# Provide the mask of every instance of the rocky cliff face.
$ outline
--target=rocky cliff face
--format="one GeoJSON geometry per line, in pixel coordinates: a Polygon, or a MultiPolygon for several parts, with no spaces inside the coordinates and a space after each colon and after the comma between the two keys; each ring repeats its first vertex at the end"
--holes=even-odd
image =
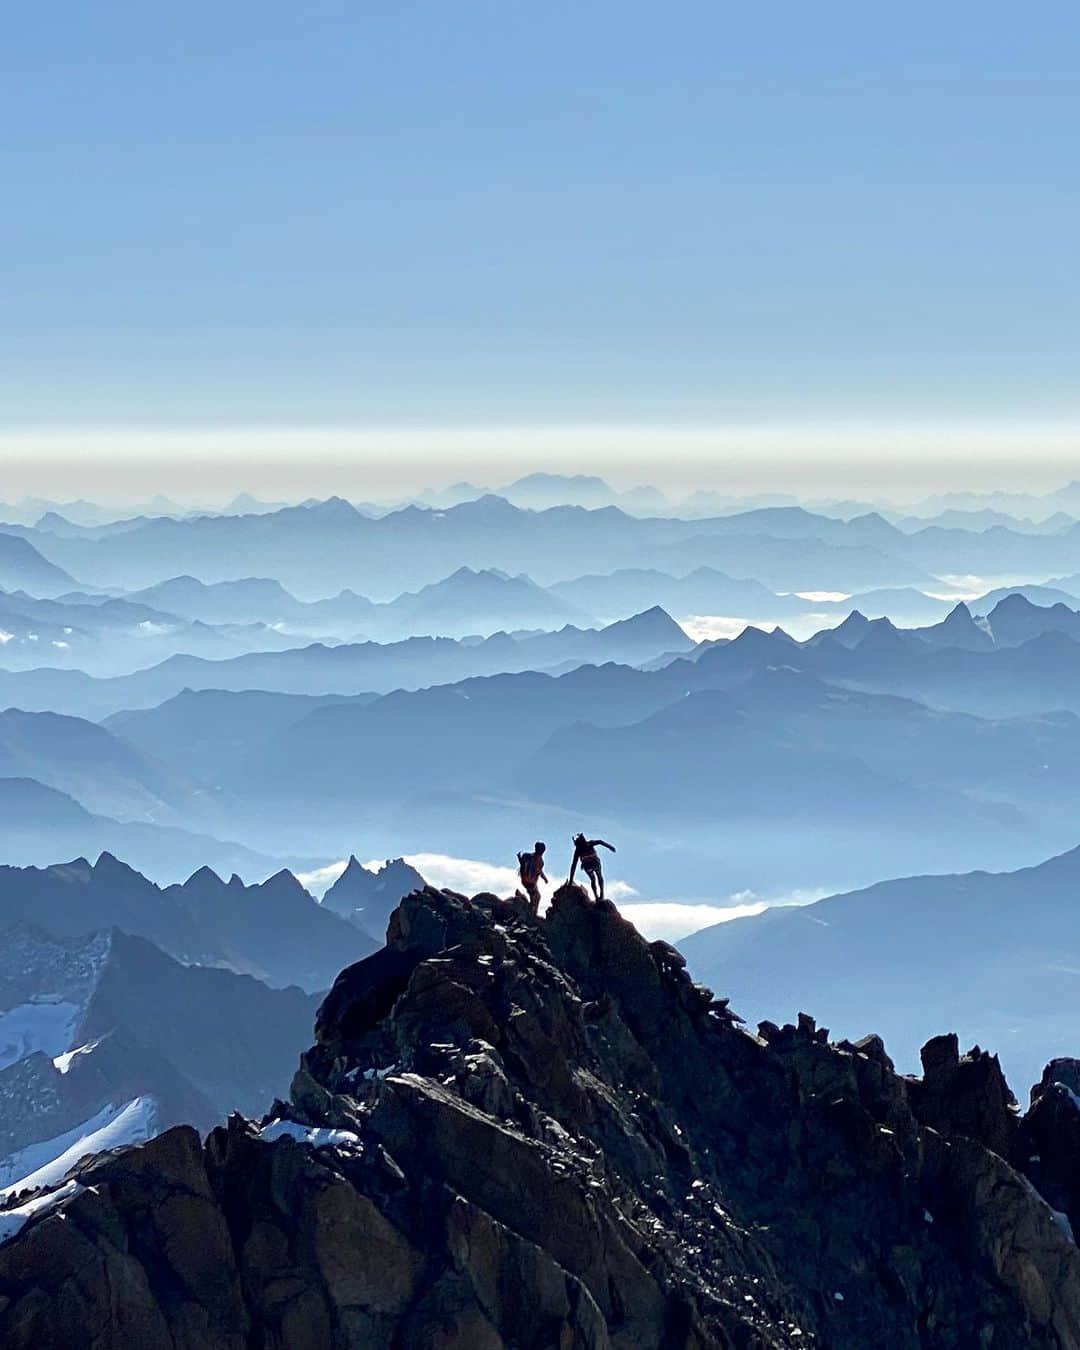
{"type": "Polygon", "coordinates": [[[392,918],[386,948],[342,973],[318,1014],[316,1045],[303,1056],[290,1096],[260,1124],[235,1117],[202,1141],[187,1127],[84,1165],[55,1193],[17,1199],[0,1224],[0,1343],[12,1350],[78,1346],[226,1350],[316,1347],[439,1347],[443,1350],[642,1350],[911,1347],[1004,1349],[1080,1346],[1080,1258],[1067,1224],[1037,1192],[1024,1167],[1057,1209],[1077,1209],[1073,1062],[1051,1066],[1030,1116],[1020,1121],[993,1057],[932,1042],[923,1081],[899,1078],[877,1038],[834,1046],[810,1019],[748,1035],[722,1002],[692,983],[673,948],[645,941],[612,908],[592,906],[578,887],[563,887],[539,922],[505,901],[426,890],[407,896],[392,918]]]}

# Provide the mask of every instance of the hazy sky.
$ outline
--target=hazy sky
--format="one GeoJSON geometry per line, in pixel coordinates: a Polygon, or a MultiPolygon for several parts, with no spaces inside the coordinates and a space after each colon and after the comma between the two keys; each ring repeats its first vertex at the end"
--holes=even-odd
{"type": "Polygon", "coordinates": [[[554,455],[610,470],[623,431],[632,457],[663,470],[725,456],[747,473],[815,455],[893,476],[914,444],[920,474],[996,456],[1001,472],[1061,475],[1076,466],[1080,421],[1080,10],[1073,4],[769,4],[590,2],[279,3],[46,3],[11,10],[0,52],[4,209],[0,214],[0,454],[13,484],[62,464],[109,484],[136,460],[175,489],[179,463],[223,454],[239,478],[260,430],[278,434],[286,471],[302,480],[303,461],[391,478],[406,457],[428,479],[504,455],[514,471],[554,455]]]}

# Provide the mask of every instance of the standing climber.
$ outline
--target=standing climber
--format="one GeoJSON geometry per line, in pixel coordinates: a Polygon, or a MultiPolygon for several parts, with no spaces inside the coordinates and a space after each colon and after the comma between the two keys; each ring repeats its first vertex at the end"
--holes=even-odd
{"type": "Polygon", "coordinates": [[[589,878],[595,900],[600,901],[604,899],[604,883],[601,862],[596,850],[599,845],[615,853],[614,846],[601,839],[588,840],[582,832],[573,838],[574,848],[574,855],[570,871],[569,880],[572,884],[576,869],[579,863],[589,878]]]}
{"type": "Polygon", "coordinates": [[[519,852],[517,856],[519,865],[519,877],[528,897],[531,910],[535,916],[538,912],[540,903],[539,880],[548,881],[543,866],[546,843],[537,841],[532,852],[519,852]]]}

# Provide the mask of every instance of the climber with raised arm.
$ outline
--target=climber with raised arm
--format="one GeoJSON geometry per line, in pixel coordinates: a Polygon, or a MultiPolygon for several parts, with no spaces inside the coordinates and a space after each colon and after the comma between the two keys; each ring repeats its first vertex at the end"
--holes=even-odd
{"type": "Polygon", "coordinates": [[[597,851],[597,847],[603,847],[614,853],[616,851],[613,845],[601,839],[588,840],[582,832],[573,838],[574,854],[571,866],[569,880],[572,884],[579,862],[589,878],[595,901],[604,900],[604,882],[601,862],[597,851]]]}
{"type": "Polygon", "coordinates": [[[528,897],[531,911],[534,915],[538,914],[540,902],[539,881],[549,882],[543,867],[546,844],[541,841],[536,841],[532,852],[518,852],[519,877],[528,897]]]}

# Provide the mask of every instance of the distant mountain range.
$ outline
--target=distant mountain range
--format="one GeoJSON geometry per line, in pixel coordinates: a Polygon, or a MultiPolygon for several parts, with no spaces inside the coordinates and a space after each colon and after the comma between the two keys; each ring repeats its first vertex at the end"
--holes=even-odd
{"type": "Polygon", "coordinates": [[[660,606],[676,616],[699,615],[739,616],[751,620],[777,620],[807,612],[810,605],[795,595],[779,595],[757,581],[735,579],[711,567],[700,567],[684,576],[677,577],[657,569],[627,568],[608,573],[580,577],[553,585],[550,592],[568,602],[608,620],[639,610],[644,603],[660,606]]]}
{"type": "MultiPolygon", "coordinates": [[[[126,523],[122,529],[65,533],[16,527],[47,559],[98,587],[146,587],[193,572],[204,582],[230,581],[243,576],[274,577],[297,595],[317,597],[336,593],[343,585],[378,601],[434,583],[464,566],[477,570],[495,568],[511,575],[526,573],[542,586],[587,572],[646,566],[687,572],[702,564],[758,579],[774,589],[860,590],[873,586],[934,584],[920,553],[919,536],[905,535],[878,516],[843,521],[791,508],[755,511],[703,520],[632,516],[614,506],[592,511],[568,505],[537,511],[522,509],[501,497],[487,495],[440,511],[412,506],[373,519],[339,498],[259,515],[154,518],[126,523]]],[[[958,531],[922,552],[929,558],[945,558],[953,571],[953,551],[983,537],[958,531]]],[[[1069,560],[1080,566],[1080,545],[1061,535],[1053,555],[1067,571],[1069,560]]],[[[1030,548],[1049,543],[1045,539],[1017,535],[1030,548]]]]}
{"type": "Polygon", "coordinates": [[[632,514],[663,514],[670,510],[670,504],[664,494],[654,487],[640,486],[624,491],[617,491],[601,478],[590,475],[566,475],[537,472],[522,477],[495,491],[498,495],[518,506],[534,510],[543,510],[566,505],[595,509],[614,505],[632,514]]]}
{"type": "Polygon", "coordinates": [[[28,713],[12,708],[0,713],[0,779],[30,777],[73,797],[90,811],[123,820],[169,825],[190,825],[193,819],[212,820],[214,812],[211,796],[163,762],[153,760],[97,723],[53,713],[28,713]]]}
{"type": "Polygon", "coordinates": [[[311,856],[288,854],[283,858],[190,829],[137,821],[121,821],[86,810],[76,799],[31,777],[0,778],[0,856],[10,863],[25,866],[41,865],[58,856],[95,855],[114,850],[131,859],[135,865],[162,881],[182,880],[206,862],[228,876],[237,871],[250,878],[264,878],[287,861],[298,867],[311,867],[315,861],[311,856]]]}
{"type": "Polygon", "coordinates": [[[790,1018],[812,1006],[834,1036],[856,1038],[870,1032],[881,1034],[903,1070],[916,1068],[919,1048],[935,1025],[947,1024],[958,1032],[963,1047],[974,1043],[996,1049],[1012,1079],[1025,1086],[1036,1081],[1047,1058],[1068,1054],[1077,1041],[1076,984],[1080,967],[1080,849],[1018,872],[908,877],[799,908],[773,908],[758,916],[708,928],[679,943],[696,978],[721,986],[747,1018],[790,1018]]]}
{"type": "Polygon", "coordinates": [[[374,944],[354,926],[318,904],[289,872],[282,872],[263,883],[247,886],[236,876],[226,883],[204,866],[183,884],[160,887],[106,852],[93,865],[81,858],[71,863],[40,868],[0,867],[0,929],[18,924],[37,925],[58,938],[78,937],[96,929],[116,928],[148,940],[181,962],[218,966],[254,976],[278,988],[296,984],[311,992],[328,987],[343,960],[360,959],[374,944]]]}
{"type": "Polygon", "coordinates": [[[193,621],[217,624],[249,623],[255,621],[270,625],[286,622],[310,624],[328,632],[335,626],[344,626],[354,631],[370,620],[376,608],[372,602],[350,591],[343,591],[333,598],[307,603],[300,601],[274,579],[253,577],[206,583],[188,574],[170,578],[132,594],[129,599],[193,621]]]}
{"type": "Polygon", "coordinates": [[[943,511],[957,510],[966,512],[989,510],[1001,512],[1009,516],[1031,517],[1036,520],[1042,520],[1062,512],[1075,516],[1080,514],[1080,480],[1075,480],[1055,490],[1045,493],[1027,493],[1002,491],[980,492],[949,492],[928,498],[914,505],[912,513],[922,516],[935,515],[943,511]]]}
{"type": "Polygon", "coordinates": [[[20,590],[0,593],[0,666],[6,669],[30,669],[42,666],[79,669],[100,675],[126,673],[181,653],[219,659],[249,651],[283,649],[301,641],[259,621],[217,625],[189,620],[124,599],[69,591],[56,599],[42,599],[20,590]]]}
{"type": "Polygon", "coordinates": [[[570,623],[593,624],[592,615],[539,587],[525,575],[513,577],[496,570],[463,568],[426,588],[379,605],[347,589],[328,599],[307,602],[297,599],[276,580],[256,577],[210,583],[182,575],[122,597],[73,591],[54,600],[41,600],[22,592],[0,596],[0,621],[8,634],[0,654],[10,669],[15,653],[25,653],[21,664],[80,665],[103,659],[102,644],[107,639],[113,664],[126,657],[144,666],[179,651],[219,658],[245,651],[296,646],[302,636],[399,638],[415,635],[451,636],[486,635],[502,630],[558,628],[570,623]]]}
{"type": "Polygon", "coordinates": [[[929,600],[910,593],[947,591],[947,578],[964,575],[1033,580],[1080,570],[1080,525],[1066,515],[1054,526],[977,521],[978,529],[954,515],[926,525],[907,519],[902,529],[876,510],[841,516],[787,505],[763,506],[695,519],[634,513],[600,503],[612,494],[598,479],[576,484],[592,507],[546,504],[552,490],[570,491],[565,481],[541,475],[505,489],[514,497],[545,503],[540,510],[488,493],[439,508],[406,507],[374,516],[339,498],[249,513],[146,517],[93,526],[45,519],[37,526],[11,525],[0,549],[0,585],[5,584],[3,549],[18,549],[17,585],[34,595],[75,590],[72,574],[99,589],[134,588],[130,598],[159,613],[222,630],[189,635],[186,649],[216,656],[210,644],[282,645],[285,633],[386,639],[424,632],[452,636],[609,619],[658,604],[677,614],[714,614],[780,622],[808,612],[798,593],[909,592],[912,605],[892,611],[876,600],[867,604],[898,619],[930,619],[929,600]]]}
{"type": "MultiPolygon", "coordinates": [[[[984,621],[958,606],[943,623],[911,632],[859,615],[805,643],[755,630],[651,670],[589,665],[557,678],[538,673],[506,674],[378,698],[293,706],[272,734],[250,736],[230,761],[214,756],[215,779],[265,823],[280,816],[308,848],[333,846],[362,802],[367,822],[409,852],[429,848],[450,822],[486,856],[493,838],[563,833],[583,816],[603,812],[601,831],[632,831],[642,853],[635,861],[651,884],[662,884],[664,851],[677,851],[683,885],[716,884],[716,859],[723,859],[722,886],[735,892],[753,881],[792,885],[853,884],[884,866],[901,869],[914,846],[939,868],[986,860],[1005,866],[1070,840],[1080,746],[1080,644],[1057,626],[1069,618],[1020,599],[1001,602],[984,621]]],[[[131,735],[152,745],[158,713],[132,715],[131,735]]]]}
{"type": "Polygon", "coordinates": [[[0,673],[0,701],[70,702],[95,716],[117,709],[102,726],[21,712],[0,714],[0,771],[9,809],[0,833],[13,861],[41,862],[61,854],[123,853],[161,879],[185,878],[201,862],[254,879],[279,869],[276,851],[287,837],[291,866],[311,870],[355,845],[358,809],[373,852],[386,839],[398,853],[436,850],[453,832],[486,858],[494,840],[560,836],[600,810],[599,832],[634,831],[644,885],[663,885],[665,849],[678,851],[681,886],[704,887],[722,858],[730,892],[752,885],[856,885],[872,877],[876,864],[900,871],[916,836],[928,866],[1011,865],[1069,843],[1080,692],[1080,616],[1065,605],[1041,607],[1010,593],[982,617],[958,604],[938,623],[908,630],[856,613],[805,642],[751,628],[736,639],[696,647],[662,609],[605,628],[464,641],[418,639],[398,645],[324,645],[215,663],[179,659],[123,679],[100,681],[72,672],[0,673]],[[498,672],[454,681],[455,670],[498,672]],[[335,686],[363,694],[305,692],[335,686]],[[880,830],[858,824],[876,814],[880,830]]]}
{"type": "Polygon", "coordinates": [[[26,590],[37,596],[53,596],[74,588],[77,584],[72,576],[48,560],[25,538],[12,534],[0,532],[0,590],[26,590]]]}
{"type": "Polygon", "coordinates": [[[98,719],[123,709],[154,706],[186,689],[258,690],[304,694],[354,694],[424,686],[510,670],[547,669],[588,662],[643,663],[663,653],[691,650],[693,642],[665,612],[654,609],[601,629],[580,629],[569,626],[552,633],[497,634],[485,639],[466,643],[455,639],[418,637],[391,644],[363,643],[328,646],[324,642],[278,652],[252,653],[219,662],[179,655],[145,671],[101,680],[76,671],[40,669],[28,672],[0,672],[0,703],[35,710],[53,709],[98,719]]]}
{"type": "Polygon", "coordinates": [[[205,784],[220,787],[236,764],[244,760],[254,744],[272,739],[318,708],[343,703],[361,704],[375,700],[376,694],[314,696],[250,690],[240,692],[186,689],[163,703],[145,710],[124,710],[106,718],[102,725],[144,753],[205,784]]]}
{"type": "Polygon", "coordinates": [[[525,575],[513,577],[494,569],[476,571],[464,566],[445,579],[413,593],[403,594],[390,604],[378,607],[376,621],[401,627],[415,633],[426,632],[449,636],[486,635],[502,630],[521,628],[553,629],[569,624],[588,624],[592,619],[588,611],[540,587],[525,575]]]}

